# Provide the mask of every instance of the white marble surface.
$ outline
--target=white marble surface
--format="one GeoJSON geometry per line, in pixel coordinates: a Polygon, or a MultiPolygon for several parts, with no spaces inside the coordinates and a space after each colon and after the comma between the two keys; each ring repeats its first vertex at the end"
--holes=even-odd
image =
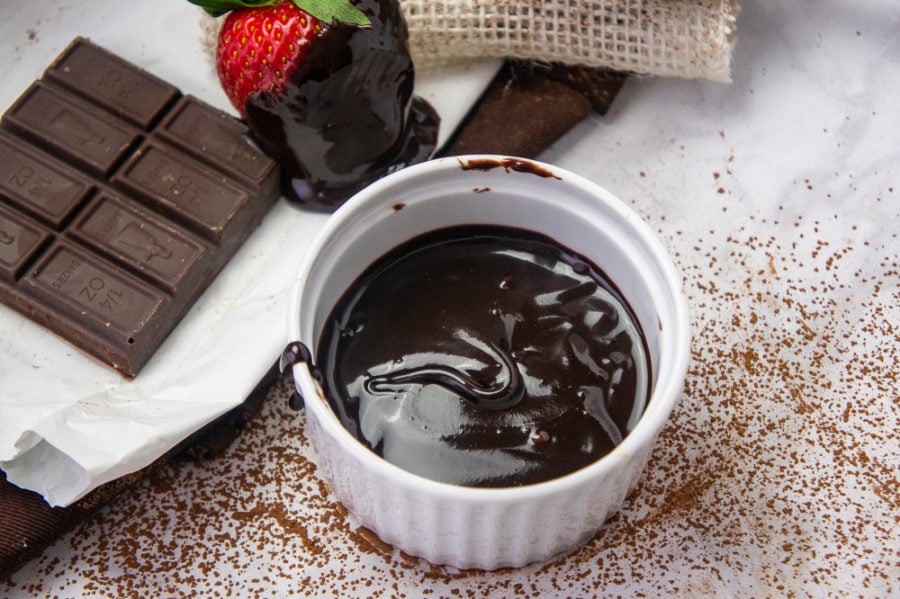
{"type": "Polygon", "coordinates": [[[688,596],[895,596],[900,594],[900,410],[900,206],[900,6],[895,2],[768,1],[746,2],[740,15],[732,84],[648,78],[630,80],[606,117],[591,117],[541,157],[596,180],[632,205],[659,233],[683,273],[695,329],[692,365],[681,406],[658,444],[650,467],[624,509],[597,536],[571,555],[518,570],[486,573],[443,570],[387,550],[356,529],[318,480],[301,419],[288,411],[283,387],[223,459],[199,465],[174,466],[123,497],[16,574],[6,596],[384,596],[495,597],[688,596]]]}

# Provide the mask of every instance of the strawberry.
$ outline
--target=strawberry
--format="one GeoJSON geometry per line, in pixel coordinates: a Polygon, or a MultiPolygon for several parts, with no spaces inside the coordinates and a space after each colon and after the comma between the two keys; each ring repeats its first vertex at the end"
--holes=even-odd
{"type": "Polygon", "coordinates": [[[215,16],[228,13],[220,30],[216,52],[216,68],[222,87],[234,107],[244,116],[247,98],[258,93],[279,97],[292,73],[299,67],[316,36],[331,24],[338,22],[356,25],[369,25],[368,17],[347,0],[187,0],[202,7],[215,16]]]}
{"type": "Polygon", "coordinates": [[[259,148],[282,165],[281,188],[288,200],[311,207],[332,210],[364,186],[401,167],[428,159],[436,146],[440,117],[427,102],[413,95],[414,67],[409,51],[407,26],[398,0],[189,0],[217,16],[228,12],[218,42],[217,69],[225,91],[247,124],[249,136],[259,148]]]}

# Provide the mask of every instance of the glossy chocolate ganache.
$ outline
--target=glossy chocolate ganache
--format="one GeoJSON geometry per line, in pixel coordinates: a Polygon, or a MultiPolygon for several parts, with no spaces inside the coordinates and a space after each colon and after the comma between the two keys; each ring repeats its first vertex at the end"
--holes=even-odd
{"type": "Polygon", "coordinates": [[[374,452],[400,467],[435,480],[467,486],[500,487],[524,485],[552,479],[586,466],[611,451],[633,427],[648,400],[650,375],[645,342],[632,311],[598,268],[542,235],[511,228],[465,226],[437,230],[403,244],[375,262],[342,296],[325,324],[315,359],[330,402],[345,427],[374,452]]]}
{"type": "Polygon", "coordinates": [[[408,46],[408,30],[397,0],[359,0],[353,3],[371,18],[371,26],[363,27],[337,23],[327,26],[312,42],[303,62],[292,75],[282,95],[256,94],[245,103],[246,117],[252,136],[261,149],[281,163],[283,170],[282,191],[286,197],[298,203],[321,209],[334,209],[358,190],[388,173],[429,158],[435,149],[439,124],[438,114],[426,101],[413,95],[415,73],[408,46]]]}

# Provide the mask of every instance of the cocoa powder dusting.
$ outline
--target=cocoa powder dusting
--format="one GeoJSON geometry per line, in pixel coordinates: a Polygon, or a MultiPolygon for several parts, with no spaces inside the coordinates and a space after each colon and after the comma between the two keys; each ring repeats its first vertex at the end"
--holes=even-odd
{"type": "MultiPolygon", "coordinates": [[[[786,202],[774,214],[747,212],[731,230],[687,230],[684,221],[646,212],[683,273],[695,330],[691,364],[683,398],[657,444],[649,466],[622,508],[594,538],[568,555],[517,570],[462,571],[435,566],[399,552],[353,521],[320,479],[302,417],[288,408],[289,385],[283,381],[272,391],[262,412],[219,460],[167,465],[158,478],[142,483],[17,573],[7,589],[45,597],[229,596],[234,597],[334,596],[425,597],[763,596],[855,594],[886,597],[899,592],[900,497],[896,432],[900,426],[900,243],[897,236],[861,222],[843,226],[841,238],[827,235],[845,215],[809,217],[804,202],[786,202]]],[[[714,193],[708,199],[738,212],[731,198],[714,193]]],[[[812,192],[802,178],[795,183],[804,195],[812,192]]]]}

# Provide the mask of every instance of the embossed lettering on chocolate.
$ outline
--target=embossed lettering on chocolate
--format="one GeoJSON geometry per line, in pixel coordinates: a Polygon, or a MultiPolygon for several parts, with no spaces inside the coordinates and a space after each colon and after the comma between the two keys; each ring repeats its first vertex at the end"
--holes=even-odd
{"type": "Polygon", "coordinates": [[[432,479],[465,486],[498,487],[525,485],[558,477],[590,464],[612,450],[636,424],[649,398],[650,367],[643,334],[626,301],[597,267],[545,236],[512,228],[467,226],[441,229],[405,243],[371,265],[341,297],[325,324],[316,355],[316,366],[323,372],[327,397],[345,427],[374,452],[400,467],[432,479]]]}
{"type": "Polygon", "coordinates": [[[135,376],[253,229],[278,196],[279,169],[275,162],[245,142],[246,129],[240,122],[82,38],[77,38],[7,111],[0,122],[0,300],[128,376],[135,376]]]}

